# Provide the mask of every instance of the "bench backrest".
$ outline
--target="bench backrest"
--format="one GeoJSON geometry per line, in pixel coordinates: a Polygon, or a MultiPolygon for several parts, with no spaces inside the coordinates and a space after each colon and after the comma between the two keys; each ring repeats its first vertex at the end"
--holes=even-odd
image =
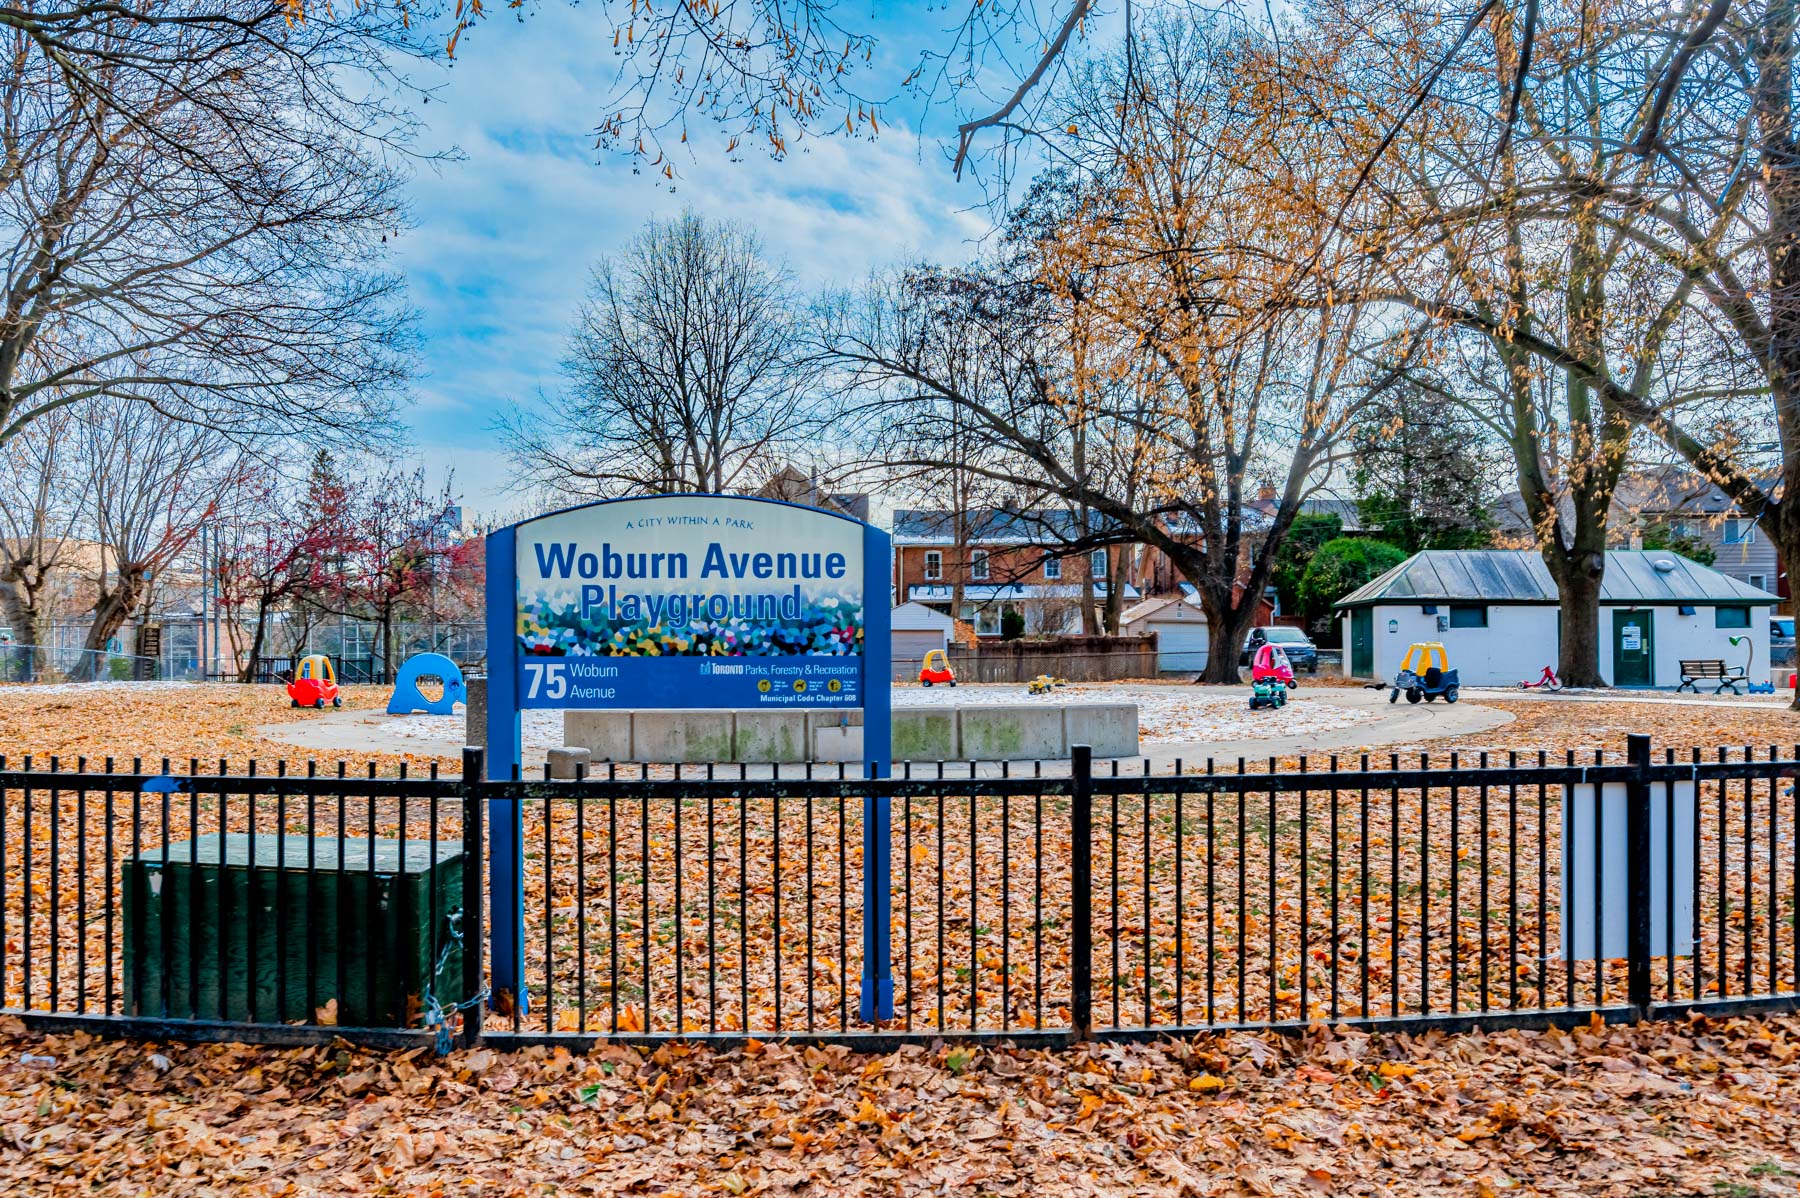
{"type": "Polygon", "coordinates": [[[1722,660],[1712,659],[1710,660],[1681,660],[1679,664],[1682,674],[1694,676],[1723,676],[1726,672],[1726,665],[1722,660]]]}

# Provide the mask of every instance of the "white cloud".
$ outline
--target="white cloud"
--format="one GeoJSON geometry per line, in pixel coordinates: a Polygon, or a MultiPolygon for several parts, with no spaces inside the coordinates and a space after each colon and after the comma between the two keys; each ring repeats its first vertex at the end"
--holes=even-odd
{"type": "Polygon", "coordinates": [[[411,188],[419,227],[401,240],[400,251],[426,335],[426,373],[416,388],[415,438],[430,458],[448,454],[461,462],[457,478],[471,509],[494,510],[511,502],[498,493],[506,474],[488,425],[509,402],[533,403],[557,386],[565,336],[595,260],[620,247],[649,218],[670,216],[688,205],[707,216],[749,223],[809,289],[853,283],[872,271],[919,256],[943,260],[963,258],[990,226],[977,185],[953,181],[936,142],[922,144],[901,126],[887,126],[875,142],[828,138],[803,143],[782,163],[750,151],[734,162],[706,148],[723,142],[696,136],[696,158],[680,162],[674,189],[615,155],[600,156],[590,137],[611,79],[610,36],[591,9],[547,5],[522,24],[495,19],[464,41],[438,99],[423,107],[429,149],[461,148],[464,159],[422,171],[411,188]]]}

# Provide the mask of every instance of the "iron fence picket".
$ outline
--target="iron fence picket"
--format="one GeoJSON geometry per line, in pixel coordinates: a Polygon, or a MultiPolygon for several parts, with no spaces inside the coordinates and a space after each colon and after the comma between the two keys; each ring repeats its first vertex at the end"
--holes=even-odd
{"type": "Polygon", "coordinates": [[[1068,778],[974,762],[866,782],[844,771],[671,770],[647,765],[529,782],[337,773],[188,768],[147,790],[141,764],[0,762],[0,1005],[26,1014],[215,1033],[241,1015],[246,1038],[338,1035],[323,1004],[357,972],[369,992],[396,950],[378,932],[376,840],[407,846],[463,835],[464,897],[455,927],[433,888],[424,911],[401,889],[400,916],[424,918],[432,961],[460,937],[468,992],[484,981],[481,854],[469,821],[490,802],[519,804],[544,860],[531,870],[530,1021],[496,1033],[465,1012],[463,1040],[700,1037],[1120,1036],[1238,1026],[1294,1026],[1317,1017],[1378,1026],[1455,1026],[1794,1005],[1800,986],[1800,870],[1795,864],[1800,758],[1774,747],[1657,758],[1635,737],[1625,760],[1476,755],[1298,764],[1298,769],[1160,770],[1138,761],[1096,772],[1078,756],[1068,778]],[[307,847],[266,889],[206,888],[191,869],[184,910],[229,930],[238,947],[202,971],[200,952],[172,953],[190,930],[162,922],[155,946],[118,917],[131,861],[164,875],[194,860],[197,836],[288,860],[297,834],[307,847]],[[860,819],[868,795],[893,804],[896,965],[894,1021],[862,1024],[850,999],[862,956],[860,819]],[[352,912],[347,886],[337,885],[338,927],[364,922],[365,959],[320,977],[320,930],[293,910],[358,872],[368,905],[352,912]],[[1617,800],[1603,791],[1625,784],[1627,853],[1603,851],[1617,800]],[[1595,952],[1579,961],[1568,915],[1592,922],[1595,952]],[[1607,913],[1626,919],[1627,953],[1607,957],[1607,913]],[[1594,851],[1572,860],[1563,841],[1578,820],[1594,851]],[[154,990],[121,962],[162,958],[154,990]],[[319,851],[321,822],[347,844],[328,862],[319,851]],[[1578,913],[1570,869],[1592,884],[1578,913]],[[1580,787],[1592,787],[1592,817],[1579,818],[1580,787]],[[242,1008],[228,1007],[226,987],[242,986],[242,1008]]]}

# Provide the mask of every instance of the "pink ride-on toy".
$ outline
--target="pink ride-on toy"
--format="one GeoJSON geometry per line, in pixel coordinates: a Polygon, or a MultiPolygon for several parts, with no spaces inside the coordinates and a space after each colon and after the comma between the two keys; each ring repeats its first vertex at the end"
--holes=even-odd
{"type": "Polygon", "coordinates": [[[1257,649],[1252,668],[1252,682],[1277,681],[1291,690],[1297,688],[1297,681],[1292,667],[1285,654],[1279,646],[1273,643],[1264,643],[1257,649]]]}

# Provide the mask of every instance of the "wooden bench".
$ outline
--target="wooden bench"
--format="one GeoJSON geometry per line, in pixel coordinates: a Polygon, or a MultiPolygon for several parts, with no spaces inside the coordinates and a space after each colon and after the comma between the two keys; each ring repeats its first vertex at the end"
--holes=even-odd
{"type": "Polygon", "coordinates": [[[1740,694],[1738,686],[1747,682],[1745,670],[1742,666],[1729,666],[1722,660],[1714,659],[1680,660],[1681,685],[1677,688],[1678,692],[1690,690],[1697,694],[1699,681],[1716,681],[1715,695],[1729,689],[1735,694],[1740,694]]]}

